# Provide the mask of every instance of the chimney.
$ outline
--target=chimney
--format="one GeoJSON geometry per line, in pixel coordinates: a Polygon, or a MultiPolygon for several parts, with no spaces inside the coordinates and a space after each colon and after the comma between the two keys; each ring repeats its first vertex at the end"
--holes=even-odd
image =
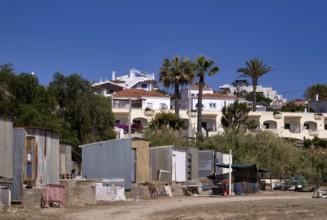
{"type": "Polygon", "coordinates": [[[115,78],[115,70],[113,70],[112,73],[112,79],[114,82],[115,78]]]}
{"type": "Polygon", "coordinates": [[[319,101],[319,94],[316,94],[315,97],[315,101],[319,101]]]}
{"type": "Polygon", "coordinates": [[[134,68],[130,69],[130,76],[128,77],[133,78],[135,77],[135,75],[134,68]]]}

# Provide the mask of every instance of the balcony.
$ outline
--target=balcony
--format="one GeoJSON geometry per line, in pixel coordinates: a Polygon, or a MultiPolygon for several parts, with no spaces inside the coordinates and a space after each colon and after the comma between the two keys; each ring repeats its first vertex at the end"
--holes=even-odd
{"type": "Polygon", "coordinates": [[[280,113],[276,113],[278,114],[274,114],[274,118],[277,119],[282,119],[282,114],[280,113]]]}
{"type": "Polygon", "coordinates": [[[144,114],[145,116],[149,117],[154,115],[154,110],[149,109],[145,109],[144,114]]]}
{"type": "Polygon", "coordinates": [[[319,113],[315,113],[314,115],[314,119],[317,120],[321,120],[323,118],[323,114],[319,113]]]}
{"type": "Polygon", "coordinates": [[[310,129],[309,132],[310,137],[311,136],[318,137],[319,133],[319,131],[315,129],[310,129]]]}
{"type": "Polygon", "coordinates": [[[192,110],[190,113],[188,112],[190,111],[187,111],[187,115],[191,114],[189,115],[193,118],[197,117],[197,111],[192,110]]]}

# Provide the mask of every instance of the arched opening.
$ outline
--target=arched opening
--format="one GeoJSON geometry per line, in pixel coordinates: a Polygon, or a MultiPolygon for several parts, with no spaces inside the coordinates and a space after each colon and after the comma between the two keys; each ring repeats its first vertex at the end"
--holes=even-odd
{"type": "Polygon", "coordinates": [[[317,123],[312,121],[307,121],[303,123],[303,129],[306,130],[317,130],[317,123]]]}
{"type": "Polygon", "coordinates": [[[263,128],[266,129],[277,129],[277,122],[270,120],[266,120],[268,121],[264,121],[263,124],[263,128]]]}

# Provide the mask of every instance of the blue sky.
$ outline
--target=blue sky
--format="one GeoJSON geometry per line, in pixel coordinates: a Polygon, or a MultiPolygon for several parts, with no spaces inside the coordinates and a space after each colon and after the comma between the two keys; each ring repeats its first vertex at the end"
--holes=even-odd
{"type": "Polygon", "coordinates": [[[317,83],[326,83],[325,65],[327,61],[327,1],[323,0],[219,0],[167,0],[163,1],[143,0],[135,1],[65,0],[48,1],[44,0],[2,0],[0,18],[1,33],[0,38],[0,64],[12,62],[16,73],[34,71],[41,83],[46,86],[52,79],[53,74],[58,71],[66,75],[77,73],[90,81],[110,79],[112,70],[116,70],[116,77],[128,73],[130,68],[137,68],[149,73],[155,73],[157,80],[160,67],[166,57],[171,58],[176,55],[186,56],[193,60],[199,55],[204,55],[214,60],[221,70],[216,76],[204,79],[208,85],[216,90],[223,84],[230,83],[239,78],[236,68],[245,67],[245,62],[254,57],[259,58],[275,69],[258,80],[260,85],[272,87],[289,100],[303,97],[303,93],[306,88],[317,83]]]}

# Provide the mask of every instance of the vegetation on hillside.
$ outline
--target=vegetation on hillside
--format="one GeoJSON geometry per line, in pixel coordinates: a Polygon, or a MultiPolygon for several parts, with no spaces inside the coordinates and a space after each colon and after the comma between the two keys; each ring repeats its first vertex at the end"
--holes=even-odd
{"type": "Polygon", "coordinates": [[[115,138],[115,134],[113,130],[114,122],[114,117],[111,107],[111,101],[107,98],[95,94],[89,82],[76,73],[66,77],[60,73],[55,73],[53,80],[48,87],[41,86],[37,77],[33,74],[25,73],[15,74],[12,64],[5,64],[0,66],[0,115],[5,116],[9,116],[14,118],[14,126],[46,128],[53,130],[59,133],[61,141],[70,143],[76,148],[78,144],[84,144],[96,141],[106,140],[115,138]]]}
{"type": "Polygon", "coordinates": [[[304,98],[306,98],[308,100],[314,101],[316,99],[316,95],[318,95],[318,99],[320,99],[327,98],[327,85],[325,84],[316,84],[307,88],[304,93],[304,98]]]}

